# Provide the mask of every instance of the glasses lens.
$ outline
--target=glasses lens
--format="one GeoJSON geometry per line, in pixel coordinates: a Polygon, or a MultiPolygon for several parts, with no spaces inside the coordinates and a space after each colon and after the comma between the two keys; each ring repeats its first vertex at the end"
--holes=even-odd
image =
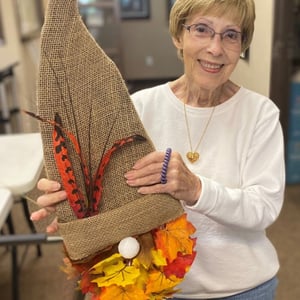
{"type": "Polygon", "coordinates": [[[226,30],[222,35],[223,40],[225,43],[236,44],[241,42],[241,33],[234,30],[226,30]]]}
{"type": "Polygon", "coordinates": [[[209,27],[205,24],[199,23],[201,24],[195,24],[191,26],[191,31],[194,36],[199,37],[212,37],[214,35],[214,31],[209,27]]]}

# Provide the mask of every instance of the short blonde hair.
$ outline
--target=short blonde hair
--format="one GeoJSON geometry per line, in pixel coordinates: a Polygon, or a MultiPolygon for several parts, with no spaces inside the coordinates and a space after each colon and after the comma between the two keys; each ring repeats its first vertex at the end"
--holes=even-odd
{"type": "MultiPolygon", "coordinates": [[[[223,15],[231,16],[234,21],[241,27],[242,35],[242,51],[245,51],[249,47],[253,37],[255,16],[255,5],[253,0],[176,0],[170,12],[169,29],[171,36],[178,41],[184,29],[182,25],[187,21],[187,19],[200,12],[204,15],[210,15],[219,17],[223,15]]],[[[180,53],[180,57],[182,57],[182,53],[180,53]]]]}

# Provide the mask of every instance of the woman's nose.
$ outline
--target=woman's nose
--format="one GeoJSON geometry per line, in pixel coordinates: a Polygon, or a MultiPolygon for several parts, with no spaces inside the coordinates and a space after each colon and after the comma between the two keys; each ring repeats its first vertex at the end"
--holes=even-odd
{"type": "Polygon", "coordinates": [[[215,34],[214,36],[210,38],[207,42],[207,51],[214,55],[214,56],[218,56],[223,52],[224,48],[224,47],[221,35],[219,34],[215,34]]]}

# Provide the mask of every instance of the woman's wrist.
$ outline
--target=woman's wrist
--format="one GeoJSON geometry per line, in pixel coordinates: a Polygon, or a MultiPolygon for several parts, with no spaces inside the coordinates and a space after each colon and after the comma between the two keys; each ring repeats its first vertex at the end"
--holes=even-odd
{"type": "Polygon", "coordinates": [[[201,187],[202,187],[200,178],[199,177],[195,175],[195,186],[193,194],[195,196],[192,196],[190,200],[184,201],[187,206],[194,206],[198,201],[200,197],[201,193],[201,187]]]}

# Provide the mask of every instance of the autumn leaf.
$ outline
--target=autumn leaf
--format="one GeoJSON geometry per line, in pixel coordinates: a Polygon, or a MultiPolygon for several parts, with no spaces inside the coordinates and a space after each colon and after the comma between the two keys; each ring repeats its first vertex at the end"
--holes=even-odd
{"type": "Polygon", "coordinates": [[[148,280],[149,273],[148,275],[149,270],[145,268],[144,267],[141,263],[140,268],[140,275],[137,279],[135,285],[135,286],[140,288],[140,289],[144,290],[146,283],[148,280]]]}
{"type": "Polygon", "coordinates": [[[90,272],[92,274],[101,274],[105,271],[103,271],[107,266],[116,265],[122,263],[123,263],[123,259],[121,255],[118,253],[116,253],[94,265],[91,269],[90,272]]]}
{"type": "Polygon", "coordinates": [[[189,269],[193,262],[196,254],[196,251],[191,254],[183,255],[179,252],[178,257],[169,264],[167,266],[163,267],[163,271],[167,278],[168,278],[173,275],[174,275],[178,278],[183,278],[189,269]]]}
{"type": "Polygon", "coordinates": [[[155,234],[156,238],[155,237],[155,242],[157,249],[161,249],[163,253],[164,257],[165,257],[171,262],[177,257],[177,253],[180,252],[184,254],[192,254],[195,241],[189,236],[195,232],[195,227],[191,223],[186,220],[186,214],[184,214],[174,221],[167,223],[163,229],[157,230],[155,234]]]}
{"type": "Polygon", "coordinates": [[[124,286],[134,284],[139,276],[141,275],[141,268],[140,264],[137,259],[133,259],[132,264],[130,265],[125,264],[123,257],[118,253],[117,253],[103,260],[92,267],[89,273],[95,275],[100,275],[91,282],[97,283],[98,287],[109,286],[115,284],[124,287],[124,286]]]}
{"type": "Polygon", "coordinates": [[[97,294],[91,294],[90,299],[91,300],[100,300],[99,295],[97,294]]]}
{"type": "Polygon", "coordinates": [[[146,294],[160,293],[170,293],[175,286],[181,282],[181,279],[176,278],[168,279],[163,273],[158,270],[155,270],[149,274],[149,280],[146,287],[146,294]]]}
{"type": "Polygon", "coordinates": [[[104,288],[103,289],[101,295],[101,300],[147,300],[148,298],[145,294],[143,290],[139,288],[134,285],[132,285],[125,287],[121,287],[116,285],[112,285],[112,286],[104,288]]]}
{"type": "Polygon", "coordinates": [[[81,279],[79,282],[79,286],[83,294],[89,293],[95,293],[100,290],[99,289],[97,286],[97,284],[92,282],[91,281],[90,275],[86,272],[82,274],[81,279]]]}
{"type": "Polygon", "coordinates": [[[162,266],[166,266],[167,264],[167,262],[160,249],[158,250],[154,250],[154,248],[151,252],[153,260],[153,264],[157,266],[158,267],[162,266]]]}
{"type": "Polygon", "coordinates": [[[127,265],[122,262],[119,261],[118,264],[113,265],[109,265],[102,269],[105,275],[103,276],[98,277],[91,282],[93,282],[97,283],[98,287],[109,286],[115,284],[124,287],[131,284],[134,284],[139,276],[140,276],[140,268],[134,265],[127,265]]]}

